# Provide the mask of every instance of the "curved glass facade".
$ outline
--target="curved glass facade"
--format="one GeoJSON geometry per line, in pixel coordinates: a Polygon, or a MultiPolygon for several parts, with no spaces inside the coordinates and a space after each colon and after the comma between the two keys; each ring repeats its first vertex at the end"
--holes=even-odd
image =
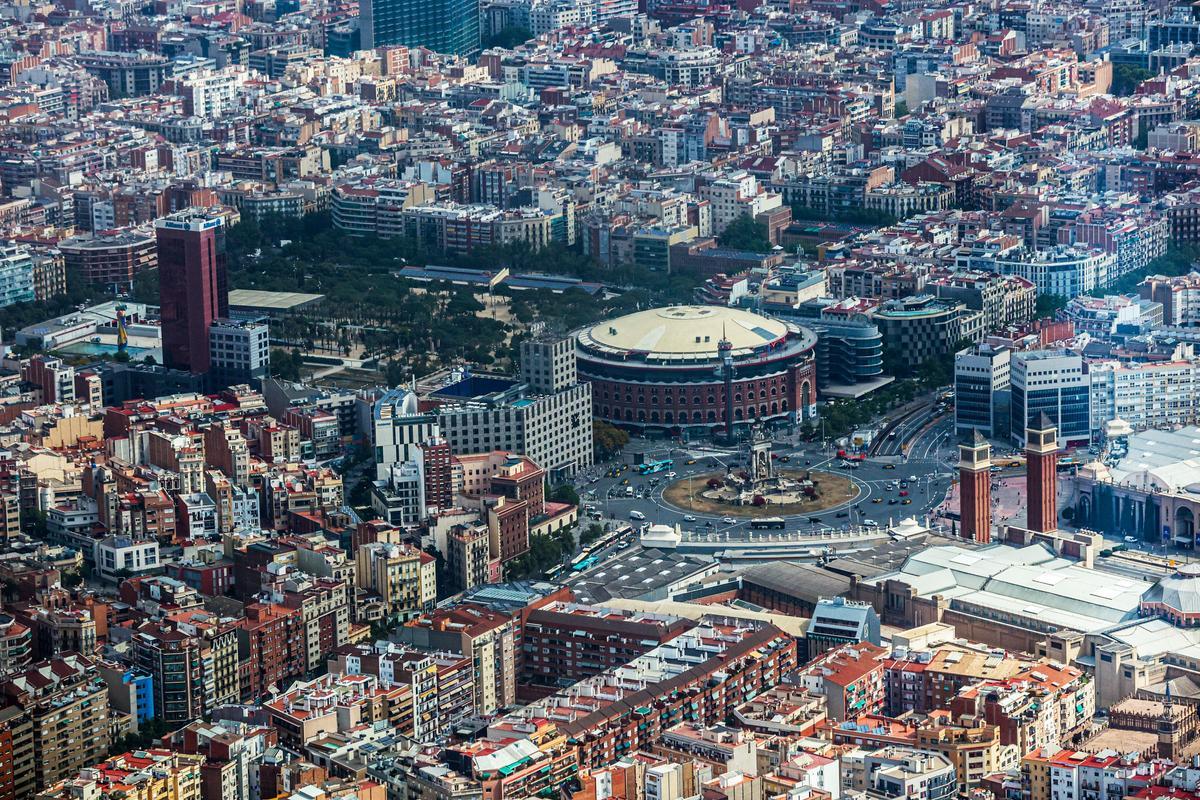
{"type": "Polygon", "coordinates": [[[883,375],[883,336],[875,325],[863,322],[826,320],[822,319],[809,322],[818,334],[816,351],[818,386],[835,384],[847,385],[877,379],[883,375]]]}

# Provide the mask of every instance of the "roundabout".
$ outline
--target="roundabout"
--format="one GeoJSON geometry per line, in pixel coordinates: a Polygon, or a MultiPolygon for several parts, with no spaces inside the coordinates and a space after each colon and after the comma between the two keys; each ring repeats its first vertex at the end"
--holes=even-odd
{"type": "Polygon", "coordinates": [[[781,479],[779,488],[766,489],[752,495],[749,502],[741,502],[741,498],[735,498],[736,490],[729,487],[730,476],[723,472],[710,472],[682,478],[666,486],[661,495],[663,502],[682,511],[710,515],[726,515],[737,518],[757,518],[811,515],[842,506],[855,500],[861,492],[858,485],[847,476],[819,470],[796,469],[776,471],[776,475],[781,479]]]}

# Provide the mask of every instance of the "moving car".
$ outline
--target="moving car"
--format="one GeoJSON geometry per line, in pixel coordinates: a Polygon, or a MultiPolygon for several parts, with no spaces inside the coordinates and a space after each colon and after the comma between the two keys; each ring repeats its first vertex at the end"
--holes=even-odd
{"type": "Polygon", "coordinates": [[[683,517],[683,521],[688,522],[694,522],[696,521],[696,517],[692,515],[686,515],[683,517]]]}
{"type": "Polygon", "coordinates": [[[629,512],[630,519],[638,521],[642,521],[646,519],[646,516],[641,511],[633,510],[629,512]]]}
{"type": "Polygon", "coordinates": [[[723,523],[729,525],[734,525],[737,521],[733,518],[727,516],[721,519],[723,523]]]}
{"type": "Polygon", "coordinates": [[[908,505],[912,503],[912,502],[911,498],[904,498],[901,502],[902,505],[908,505]]]}
{"type": "Polygon", "coordinates": [[[884,499],[880,497],[876,497],[872,499],[872,503],[877,504],[882,503],[884,499]]]}
{"type": "Polygon", "coordinates": [[[895,464],[888,463],[883,465],[883,469],[886,470],[895,470],[896,468],[895,464]]]}

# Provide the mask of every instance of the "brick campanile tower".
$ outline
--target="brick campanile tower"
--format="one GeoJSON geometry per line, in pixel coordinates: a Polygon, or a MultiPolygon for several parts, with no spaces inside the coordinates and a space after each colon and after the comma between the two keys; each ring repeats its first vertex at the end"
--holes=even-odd
{"type": "Polygon", "coordinates": [[[971,438],[959,443],[960,459],[959,467],[960,487],[960,534],[965,538],[984,543],[991,542],[990,445],[976,429],[971,438]]]}
{"type": "Polygon", "coordinates": [[[1027,442],[1026,446],[1028,509],[1027,528],[1032,531],[1045,532],[1057,530],[1057,507],[1056,502],[1058,445],[1056,427],[1043,412],[1034,424],[1027,428],[1026,434],[1027,442]]]}

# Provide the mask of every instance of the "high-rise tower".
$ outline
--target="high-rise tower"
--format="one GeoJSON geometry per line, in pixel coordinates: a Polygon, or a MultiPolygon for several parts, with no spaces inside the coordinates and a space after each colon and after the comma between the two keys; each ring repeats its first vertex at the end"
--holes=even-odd
{"type": "Polygon", "coordinates": [[[1026,449],[1028,508],[1027,528],[1032,531],[1047,532],[1057,530],[1057,507],[1056,503],[1058,443],[1056,426],[1043,411],[1036,422],[1026,429],[1026,449]]]}
{"type": "Polygon", "coordinates": [[[411,48],[425,47],[436,52],[468,56],[476,54],[480,48],[479,0],[363,0],[360,4],[361,45],[363,49],[371,49],[387,45],[403,45],[411,48]]]}
{"type": "Polygon", "coordinates": [[[970,438],[959,444],[960,459],[959,467],[960,483],[960,533],[965,538],[984,543],[989,542],[991,538],[990,445],[979,431],[975,430],[970,438]]]}
{"type": "Polygon", "coordinates": [[[734,405],[733,378],[735,369],[732,354],[733,346],[723,330],[722,337],[718,344],[718,353],[721,363],[719,370],[723,381],[725,413],[725,437],[728,442],[735,442],[734,405]]]}
{"type": "Polygon", "coordinates": [[[209,331],[215,320],[228,317],[228,283],[226,269],[224,218],[193,209],[157,220],[156,226],[160,287],[160,312],[164,360],[167,367],[204,375],[211,370],[209,331]]]}

